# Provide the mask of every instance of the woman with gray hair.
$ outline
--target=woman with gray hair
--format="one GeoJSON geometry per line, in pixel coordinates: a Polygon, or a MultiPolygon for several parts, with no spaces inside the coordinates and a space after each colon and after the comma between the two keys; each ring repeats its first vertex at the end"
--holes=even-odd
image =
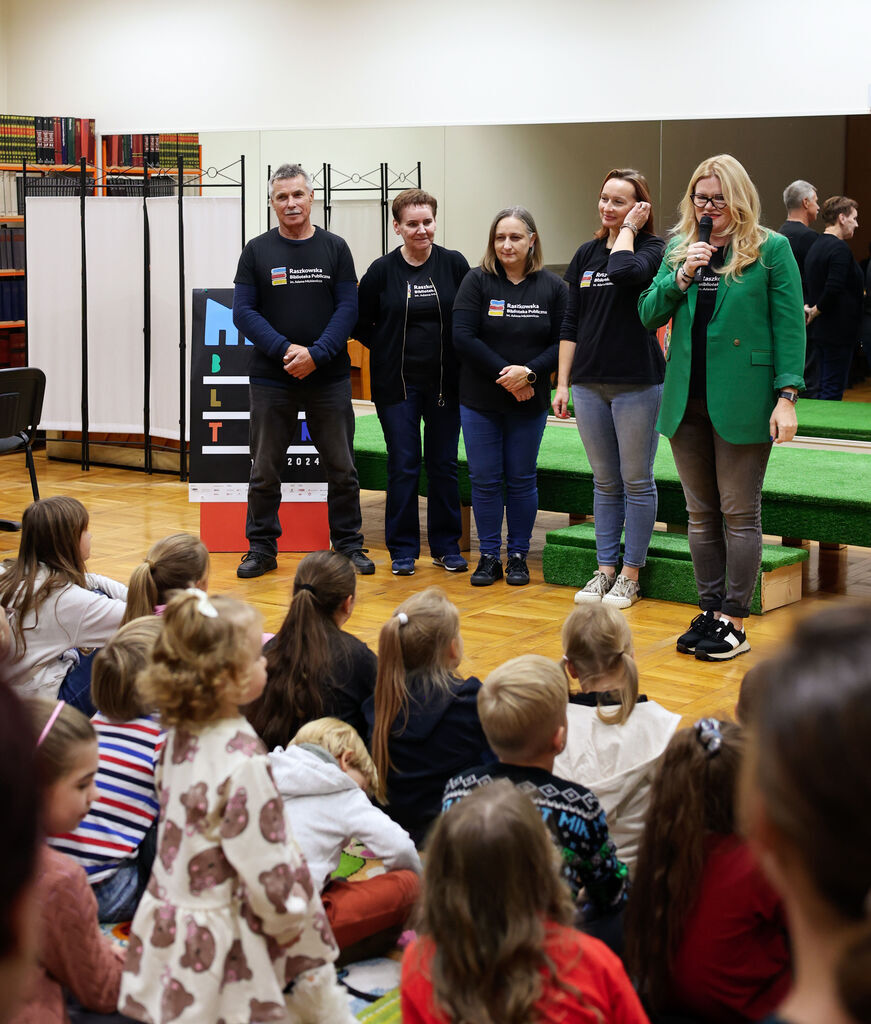
{"type": "Polygon", "coordinates": [[[557,364],[560,328],[566,304],[566,288],[556,275],[544,269],[540,237],[531,214],[524,207],[514,206],[499,211],[491,225],[486,252],[480,266],[467,273],[454,302],[453,341],[460,360],[460,402],[461,420],[472,487],[472,500],[481,557],[470,584],[488,587],[504,576],[501,558],[503,508],[507,518],[507,583],[516,587],[530,582],[526,559],[538,505],[536,469],[538,452],[548,413],[551,375],[557,364]]]}

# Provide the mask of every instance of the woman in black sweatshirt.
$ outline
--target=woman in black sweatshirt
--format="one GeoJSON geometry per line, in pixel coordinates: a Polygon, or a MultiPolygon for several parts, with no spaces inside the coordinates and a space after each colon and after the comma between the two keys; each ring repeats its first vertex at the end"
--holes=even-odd
{"type": "Polygon", "coordinates": [[[458,287],[469,268],[463,255],[435,244],[437,200],[421,189],[408,189],[397,195],[392,204],[394,230],[403,240],[402,246],[373,262],[359,284],[359,317],[354,336],[371,351],[372,393],[387,445],[388,465],[385,532],[394,575],[412,575],[420,552],[418,493],[421,458],[420,425],[424,421],[423,453],[427,476],[427,532],[433,563],[451,572],[465,572],[468,564],[458,551],[462,527],[457,474],[457,453],[460,425],[457,391],[457,365],[451,341],[451,313],[458,287]]]}

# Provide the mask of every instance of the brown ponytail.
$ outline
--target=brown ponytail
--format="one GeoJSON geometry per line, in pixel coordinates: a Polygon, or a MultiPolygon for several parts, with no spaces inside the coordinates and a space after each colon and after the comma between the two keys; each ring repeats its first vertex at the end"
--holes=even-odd
{"type": "Polygon", "coordinates": [[[632,634],[624,617],[615,609],[601,603],[580,605],[567,618],[562,631],[562,642],[566,660],[572,665],[584,692],[588,692],[586,687],[600,679],[614,680],[614,689],[608,692],[619,698],[620,705],[607,713],[600,705],[597,710],[599,718],[607,724],[624,724],[635,709],[638,696],[639,679],[637,665],[632,654],[632,634]]]}
{"type": "Polygon", "coordinates": [[[201,585],[208,574],[210,561],[208,550],[199,538],[190,534],[178,533],[159,540],[149,550],[144,561],[134,569],[128,587],[127,608],[122,625],[142,616],[154,614],[155,607],[167,603],[172,591],[201,585]]]}

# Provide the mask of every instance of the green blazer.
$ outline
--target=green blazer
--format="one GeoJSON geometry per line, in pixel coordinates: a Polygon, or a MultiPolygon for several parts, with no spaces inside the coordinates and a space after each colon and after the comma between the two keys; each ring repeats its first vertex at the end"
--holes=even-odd
{"type": "MultiPolygon", "coordinates": [[[[712,424],[723,439],[734,444],[760,443],[770,440],[769,417],[776,402],[775,391],[787,386],[803,389],[806,339],[801,278],[787,238],[771,231],[760,249],[760,258],[735,279],[721,278],[713,313],[707,329],[707,405],[712,424]]],[[[679,243],[676,238],[668,247],[656,276],[637,304],[641,320],[648,328],[658,328],[672,319],[671,337],[666,353],[666,374],[657,430],[666,437],[672,437],[683,419],[688,397],[692,351],[691,332],[698,290],[693,284],[684,293],[675,282],[676,268],[669,264],[669,252],[679,243]]]]}

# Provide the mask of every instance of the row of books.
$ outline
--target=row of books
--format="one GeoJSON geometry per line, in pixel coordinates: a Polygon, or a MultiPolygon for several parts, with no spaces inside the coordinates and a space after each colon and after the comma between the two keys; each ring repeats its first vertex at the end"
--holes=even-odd
{"type": "Polygon", "coordinates": [[[16,115],[0,114],[0,164],[13,164],[25,162],[32,164],[69,165],[79,162],[83,156],[91,166],[96,163],[96,139],[94,118],[16,115]]]}
{"type": "Polygon", "coordinates": [[[16,176],[15,172],[4,171],[0,173],[0,217],[8,217],[19,216],[18,199],[16,184],[16,176]]]}
{"type": "Polygon", "coordinates": [[[177,168],[179,155],[183,160],[183,167],[188,168],[198,168],[200,161],[198,133],[144,133],[142,134],[116,134],[103,136],[105,164],[112,167],[150,167],[177,168]]]}
{"type": "Polygon", "coordinates": [[[0,228],[0,270],[24,269],[25,253],[25,237],[23,227],[19,226],[0,228]]]}
{"type": "Polygon", "coordinates": [[[25,317],[26,300],[25,295],[25,279],[21,277],[10,277],[8,278],[0,278],[0,321],[23,321],[25,317]]]}
{"type": "MultiPolygon", "coordinates": [[[[142,176],[108,175],[106,181],[106,196],[142,196],[144,188],[142,176]]],[[[176,194],[176,178],[161,174],[149,176],[148,185],[148,196],[171,196],[176,194]]]]}
{"type": "Polygon", "coordinates": [[[25,335],[23,330],[18,328],[0,331],[0,368],[26,366],[26,350],[25,335]]]}

